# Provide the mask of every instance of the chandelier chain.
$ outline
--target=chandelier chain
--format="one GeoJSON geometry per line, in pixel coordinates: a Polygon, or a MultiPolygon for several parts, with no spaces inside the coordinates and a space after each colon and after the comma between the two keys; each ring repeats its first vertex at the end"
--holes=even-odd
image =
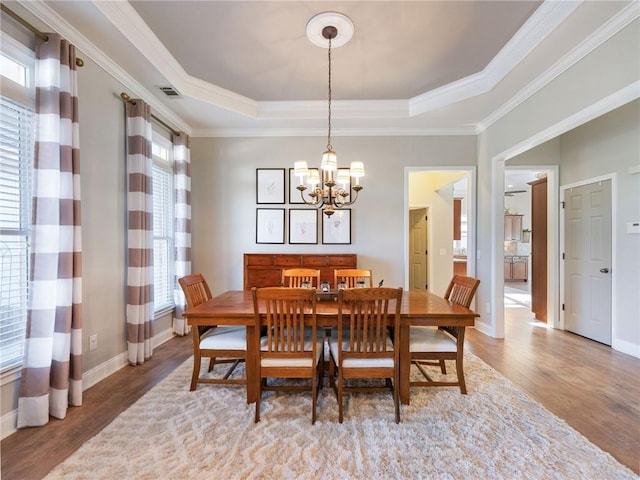
{"type": "Polygon", "coordinates": [[[332,40],[330,36],[328,46],[328,127],[327,148],[328,152],[332,150],[331,139],[331,130],[332,126],[331,121],[331,102],[332,98],[331,81],[331,50],[332,40]]]}

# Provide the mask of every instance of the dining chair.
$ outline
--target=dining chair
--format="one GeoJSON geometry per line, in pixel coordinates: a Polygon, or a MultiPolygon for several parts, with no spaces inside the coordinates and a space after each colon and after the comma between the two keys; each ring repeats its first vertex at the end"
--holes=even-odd
{"type": "Polygon", "coordinates": [[[344,392],[392,391],[396,423],[400,423],[399,388],[399,325],[401,302],[403,292],[402,288],[369,288],[341,289],[338,294],[338,322],[337,332],[329,338],[330,363],[329,374],[331,384],[336,394],[339,411],[339,423],[343,422],[343,402],[344,392]],[[353,383],[352,379],[372,379],[385,379],[384,384],[366,385],[353,383]]]}
{"type": "Polygon", "coordinates": [[[321,387],[324,359],[323,339],[317,337],[316,291],[306,288],[270,287],[259,288],[253,287],[252,291],[256,329],[264,329],[267,333],[256,340],[258,372],[256,376],[257,397],[254,422],[259,423],[262,394],[264,390],[283,391],[312,391],[312,425],[317,420],[316,408],[318,393],[321,387]],[[310,384],[268,383],[268,378],[291,379],[310,379],[310,384]]]}
{"type": "Polygon", "coordinates": [[[359,269],[336,269],[334,272],[334,286],[337,290],[339,282],[344,282],[346,288],[354,288],[360,286],[369,287],[373,287],[373,279],[371,270],[359,269]],[[365,285],[362,285],[363,281],[365,285]]]}
{"type": "MultiPolygon", "coordinates": [[[[190,390],[195,390],[198,383],[209,384],[238,384],[247,385],[247,377],[239,377],[229,378],[240,362],[245,362],[247,354],[246,335],[246,326],[211,326],[199,326],[192,328],[193,336],[194,362],[190,390]],[[203,357],[210,358],[208,372],[211,372],[216,364],[231,364],[222,378],[200,377],[201,361],[203,357]]],[[[185,295],[189,309],[201,304],[212,298],[211,290],[202,274],[191,274],[177,279],[185,295]]]]}
{"type": "Polygon", "coordinates": [[[281,283],[283,287],[287,287],[300,288],[305,287],[304,283],[308,283],[308,288],[316,289],[320,288],[320,269],[298,268],[294,268],[292,269],[282,269],[282,279],[281,283]]]}
{"type": "MultiPolygon", "coordinates": [[[[465,326],[420,327],[411,325],[409,349],[411,362],[416,365],[425,380],[415,381],[410,381],[410,386],[459,386],[462,394],[467,394],[463,366],[463,358],[465,326]],[[455,361],[457,377],[456,381],[435,380],[423,366],[439,366],[442,374],[447,374],[445,360],[451,360],[455,361]]],[[[446,291],[444,298],[468,309],[480,283],[478,279],[472,277],[460,275],[454,275],[446,291]]]]}

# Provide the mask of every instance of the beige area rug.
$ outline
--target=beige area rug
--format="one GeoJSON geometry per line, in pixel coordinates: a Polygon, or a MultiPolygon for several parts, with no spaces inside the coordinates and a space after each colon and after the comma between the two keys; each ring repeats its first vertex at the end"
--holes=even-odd
{"type": "Polygon", "coordinates": [[[466,354],[465,368],[469,394],[462,396],[457,388],[412,388],[411,406],[401,406],[401,424],[394,424],[392,400],[389,394],[351,394],[347,396],[344,424],[339,424],[335,396],[330,388],[323,388],[318,405],[318,421],[312,427],[310,394],[266,392],[263,398],[261,423],[253,424],[254,406],[246,404],[244,388],[200,385],[195,392],[188,392],[192,361],[187,361],[49,474],[46,479],[222,479],[582,479],[637,479],[636,475],[548,411],[507,379],[471,354],[466,354]]]}

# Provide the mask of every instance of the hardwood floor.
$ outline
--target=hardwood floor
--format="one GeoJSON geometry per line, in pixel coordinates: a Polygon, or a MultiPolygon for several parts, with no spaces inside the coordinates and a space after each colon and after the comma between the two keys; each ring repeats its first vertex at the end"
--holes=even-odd
{"type": "MultiPolygon", "coordinates": [[[[605,346],[570,333],[549,329],[543,324],[535,322],[527,309],[513,303],[506,313],[506,340],[494,339],[469,328],[467,335],[467,348],[519,386],[595,444],[640,475],[640,360],[614,351],[605,346]]],[[[84,405],[79,408],[71,408],[65,421],[52,420],[46,427],[20,430],[1,442],[1,477],[5,480],[35,480],[43,478],[51,469],[66,458],[191,355],[191,336],[175,338],[155,350],[153,359],[138,367],[126,367],[84,392],[84,405]]]]}

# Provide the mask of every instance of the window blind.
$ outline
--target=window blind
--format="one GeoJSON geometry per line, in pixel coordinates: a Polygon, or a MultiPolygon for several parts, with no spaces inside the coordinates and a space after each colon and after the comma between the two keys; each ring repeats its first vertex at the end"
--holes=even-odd
{"type": "Polygon", "coordinates": [[[153,211],[154,245],[153,251],[154,261],[154,310],[159,311],[163,309],[174,307],[173,274],[174,269],[173,258],[173,171],[154,164],[153,171],[153,211]]]}
{"type": "Polygon", "coordinates": [[[31,175],[33,159],[33,110],[2,96],[0,100],[0,371],[16,367],[22,363],[27,310],[29,267],[29,239],[31,220],[31,175]]]}

